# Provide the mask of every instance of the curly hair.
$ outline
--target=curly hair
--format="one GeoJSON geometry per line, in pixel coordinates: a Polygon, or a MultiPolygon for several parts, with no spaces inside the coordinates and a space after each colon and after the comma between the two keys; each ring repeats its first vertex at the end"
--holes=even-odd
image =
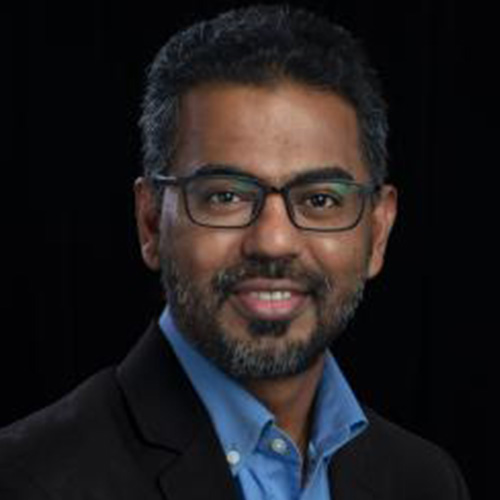
{"type": "Polygon", "coordinates": [[[333,92],[347,100],[355,108],[360,133],[361,155],[375,184],[382,185],[387,177],[387,138],[388,132],[387,107],[382,94],[379,78],[358,41],[344,28],[310,11],[285,5],[255,5],[225,12],[210,20],[197,23],[171,37],[159,51],[148,69],[146,88],[142,104],[142,113],[139,123],[142,134],[143,167],[145,176],[168,170],[170,162],[175,153],[179,103],[183,94],[198,85],[217,82],[267,86],[286,80],[308,85],[317,89],[333,92]]]}

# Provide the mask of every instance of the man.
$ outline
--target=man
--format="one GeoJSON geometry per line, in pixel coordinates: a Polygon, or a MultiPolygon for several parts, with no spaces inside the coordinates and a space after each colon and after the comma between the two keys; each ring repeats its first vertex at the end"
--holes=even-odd
{"type": "Polygon", "coordinates": [[[160,271],[168,306],[121,365],[101,371],[59,402],[5,429],[0,436],[0,498],[5,499],[265,499],[407,500],[467,499],[466,487],[453,461],[439,448],[395,426],[358,403],[328,348],[346,327],[361,300],[366,281],[380,272],[397,209],[397,190],[386,182],[386,115],[377,80],[359,46],[345,30],[307,12],[283,7],[253,7],[230,12],[175,35],[160,51],[150,69],[141,122],[144,148],[144,175],[135,182],[137,224],[142,255],[149,268],[160,271]]]}

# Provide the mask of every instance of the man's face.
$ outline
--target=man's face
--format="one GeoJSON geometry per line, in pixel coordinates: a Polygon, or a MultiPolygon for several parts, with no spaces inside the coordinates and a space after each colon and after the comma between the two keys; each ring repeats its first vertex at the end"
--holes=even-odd
{"type": "MultiPolygon", "coordinates": [[[[380,271],[387,238],[395,216],[395,190],[386,186],[376,209],[368,202],[361,222],[354,228],[343,232],[325,233],[300,230],[290,220],[283,199],[278,193],[269,195],[258,220],[249,227],[234,229],[207,228],[194,224],[186,213],[179,187],[168,187],[165,192],[156,235],[152,234],[145,252],[144,228],[141,237],[145,259],[151,268],[160,267],[169,306],[180,330],[202,353],[235,378],[252,379],[287,376],[302,372],[320,360],[326,348],[344,329],[361,299],[365,281],[380,271]]],[[[199,87],[186,94],[181,100],[178,149],[169,175],[186,176],[195,173],[200,166],[211,164],[230,166],[274,186],[281,186],[305,172],[333,166],[340,167],[360,183],[370,182],[368,171],[361,158],[355,110],[338,96],[293,83],[284,83],[272,88],[216,84],[199,87]]],[[[139,220],[141,216],[141,199],[147,196],[144,186],[138,189],[139,220]]]]}

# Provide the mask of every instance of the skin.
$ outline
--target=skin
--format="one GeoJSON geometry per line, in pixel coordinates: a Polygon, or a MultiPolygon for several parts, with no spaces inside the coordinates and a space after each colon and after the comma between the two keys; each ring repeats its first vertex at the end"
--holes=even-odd
{"type": "MultiPolygon", "coordinates": [[[[200,164],[219,163],[233,165],[275,186],[281,186],[296,175],[314,167],[338,165],[351,173],[357,182],[366,183],[371,179],[360,153],[357,120],[354,108],[334,93],[321,91],[293,82],[285,81],[271,87],[246,86],[237,84],[206,84],[190,91],[181,99],[178,149],[170,173],[181,176],[190,175],[200,164]]],[[[291,224],[281,196],[270,195],[258,220],[251,227],[235,230],[214,229],[195,225],[187,218],[177,189],[166,189],[160,211],[156,206],[150,186],[143,177],[135,181],[137,224],[143,259],[149,268],[156,270],[160,268],[162,252],[175,256],[178,266],[196,283],[207,286],[215,272],[250,256],[289,257],[305,268],[332,278],[336,285],[328,299],[335,305],[342,295],[350,294],[361,281],[373,278],[382,269],[387,242],[397,213],[397,192],[393,186],[384,185],[377,205],[367,205],[361,222],[351,230],[335,233],[317,233],[300,230],[291,224]]],[[[308,440],[314,396],[323,370],[323,354],[306,371],[291,376],[269,379],[253,379],[242,381],[243,385],[275,414],[278,425],[285,430],[303,453],[308,440]]],[[[246,328],[247,320],[227,301],[220,310],[218,319],[233,338],[262,343],[278,352],[284,348],[286,340],[306,340],[317,322],[317,311],[312,302],[292,322],[285,336],[253,339],[246,328]]]]}

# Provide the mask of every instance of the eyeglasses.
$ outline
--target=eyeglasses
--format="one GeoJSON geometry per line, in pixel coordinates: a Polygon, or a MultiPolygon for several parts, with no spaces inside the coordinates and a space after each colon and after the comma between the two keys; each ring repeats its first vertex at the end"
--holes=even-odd
{"type": "Polygon", "coordinates": [[[280,188],[265,184],[253,177],[237,174],[207,174],[197,173],[186,177],[165,176],[160,174],[152,174],[152,180],[160,184],[180,187],[182,191],[186,212],[193,223],[203,226],[215,228],[244,228],[255,222],[260,215],[268,195],[276,193],[282,196],[291,222],[299,229],[324,232],[344,231],[354,228],[362,218],[367,197],[380,190],[380,186],[357,183],[353,181],[335,178],[315,180],[293,180],[280,188]]]}

